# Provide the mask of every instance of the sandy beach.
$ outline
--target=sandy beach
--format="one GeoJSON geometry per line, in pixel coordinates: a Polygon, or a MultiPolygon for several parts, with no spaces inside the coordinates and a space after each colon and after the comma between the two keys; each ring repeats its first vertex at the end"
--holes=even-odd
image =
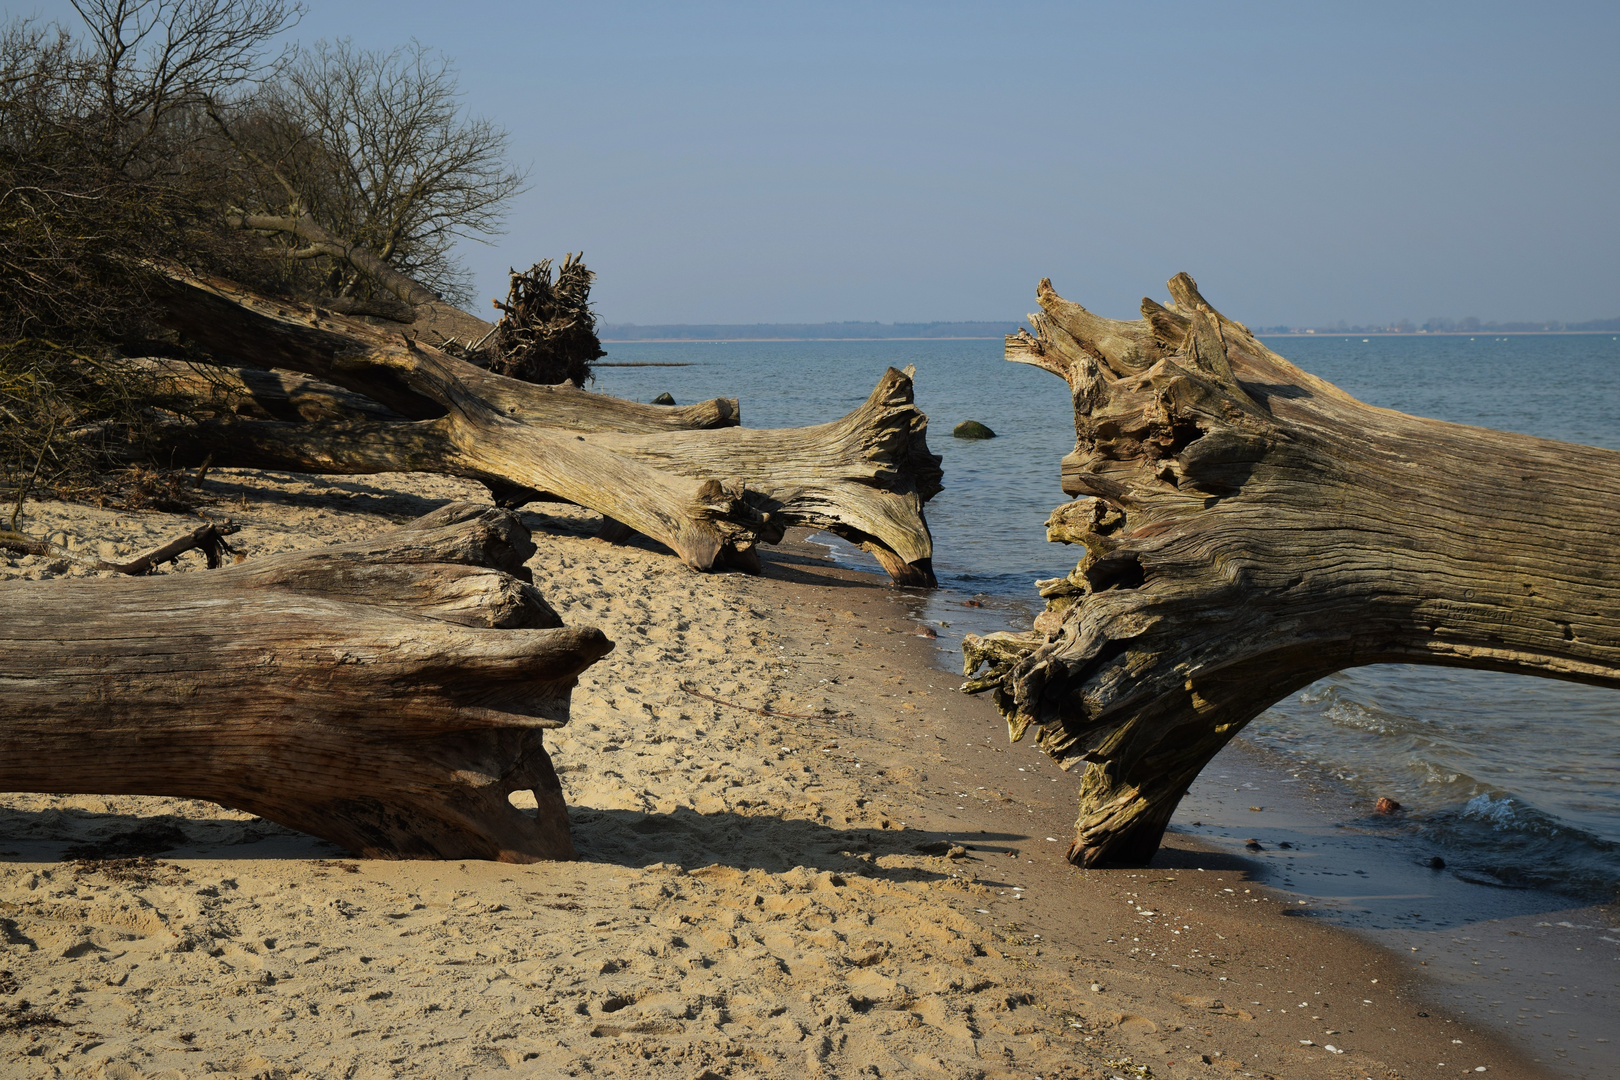
{"type": "MultiPolygon", "coordinates": [[[[766,575],[695,574],[652,544],[612,545],[593,538],[600,519],[574,507],[534,505],[523,513],[536,534],[535,583],[568,624],[600,626],[617,647],[582,676],[568,724],[549,743],[566,791],[580,862],[527,865],[358,861],[327,844],[211,803],[177,799],[0,794],[0,1077],[245,1078],[581,1076],[756,1077],[1318,1077],[1336,1079],[1583,1076],[1567,1063],[1553,1071],[1453,1004],[1426,964],[1310,916],[1312,905],[1254,880],[1255,866],[1215,838],[1174,831],[1150,868],[1080,871],[1064,861],[1075,781],[1027,745],[1011,746],[989,702],[959,695],[931,640],[881,580],[833,564],[803,535],[765,553],[766,575]]],[[[247,557],[357,539],[483,489],[440,478],[389,476],[350,480],[225,471],[208,478],[209,513],[234,519],[247,557]]],[[[195,517],[34,503],[26,527],[103,557],[141,552],[195,525],[195,517]]],[[[0,578],[82,574],[65,561],[9,557],[0,578]]],[[[204,573],[196,555],[171,572],[204,573]]]]}

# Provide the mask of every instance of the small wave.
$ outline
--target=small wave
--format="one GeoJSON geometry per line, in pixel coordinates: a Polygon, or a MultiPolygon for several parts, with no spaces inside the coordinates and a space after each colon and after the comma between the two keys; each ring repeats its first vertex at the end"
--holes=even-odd
{"type": "Polygon", "coordinates": [[[1336,694],[1333,703],[1322,714],[1334,724],[1383,736],[1396,736],[1409,735],[1426,726],[1420,719],[1408,715],[1391,712],[1376,705],[1367,704],[1336,694]]]}
{"type": "Polygon", "coordinates": [[[1340,693],[1340,686],[1332,682],[1331,678],[1312,685],[1299,693],[1297,699],[1299,703],[1309,705],[1319,704],[1324,701],[1336,701],[1340,693]]]}
{"type": "Polygon", "coordinates": [[[1458,805],[1421,816],[1420,833],[1462,854],[1462,868],[1474,870],[1509,886],[1541,888],[1591,899],[1613,899],[1620,886],[1620,844],[1587,832],[1514,796],[1500,791],[1484,791],[1458,805]]]}
{"type": "Polygon", "coordinates": [[[1456,765],[1473,757],[1468,748],[1434,744],[1420,737],[1393,740],[1359,727],[1335,726],[1340,736],[1299,739],[1306,732],[1297,713],[1259,725],[1247,735],[1253,743],[1282,754],[1297,769],[1304,769],[1323,780],[1344,784],[1351,805],[1366,810],[1377,795],[1390,795],[1407,804],[1407,812],[1397,819],[1369,816],[1359,824],[1417,844],[1431,854],[1436,846],[1464,880],[1505,887],[1542,889],[1588,899],[1611,900],[1620,888],[1620,844],[1584,829],[1564,817],[1536,806],[1522,794],[1490,784],[1456,765]],[[1405,741],[1407,754],[1397,749],[1405,741]]]}
{"type": "Polygon", "coordinates": [[[1510,797],[1493,798],[1489,793],[1482,793],[1469,800],[1459,812],[1459,816],[1487,822],[1497,829],[1513,828],[1518,823],[1518,814],[1514,811],[1515,800],[1510,797]]]}
{"type": "Polygon", "coordinates": [[[1417,769],[1421,770],[1423,784],[1449,786],[1460,784],[1472,785],[1476,783],[1473,778],[1464,773],[1450,770],[1435,762],[1427,760],[1414,758],[1411,763],[1417,769]]]}

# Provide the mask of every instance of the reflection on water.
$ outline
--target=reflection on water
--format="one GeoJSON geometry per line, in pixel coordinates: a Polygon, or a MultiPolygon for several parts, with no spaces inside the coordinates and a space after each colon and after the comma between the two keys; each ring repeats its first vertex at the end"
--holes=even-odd
{"type": "MultiPolygon", "coordinates": [[[[1548,680],[1449,669],[1391,666],[1340,673],[1279,704],[1248,727],[1247,737],[1317,776],[1367,795],[1389,794],[1411,808],[1408,820],[1426,844],[1443,845],[1451,861],[1486,880],[1613,896],[1620,877],[1620,693],[1548,680]]],[[[1039,605],[1031,583],[1071,570],[1079,551],[1045,542],[1044,520],[1065,498],[1058,485],[1058,459],[1074,446],[1073,419],[1066,385],[1046,372],[1002,361],[999,341],[646,343],[608,345],[611,361],[685,362],[690,368],[603,368],[595,389],[647,402],[666,390],[682,403],[713,396],[737,396],[748,426],[794,426],[830,421],[861,404],[887,366],[917,365],[917,401],[931,419],[931,448],[944,456],[945,490],[928,506],[942,591],[909,597],[916,616],[937,628],[942,653],[955,653],[962,633],[1027,628],[1039,605]],[[980,420],[999,434],[993,441],[955,441],[948,432],[964,419],[980,420]]],[[[1620,450],[1620,345],[1610,335],[1510,337],[1289,338],[1269,342],[1279,353],[1372,404],[1451,420],[1620,450]]],[[[877,571],[866,555],[841,544],[834,555],[877,571]]]]}

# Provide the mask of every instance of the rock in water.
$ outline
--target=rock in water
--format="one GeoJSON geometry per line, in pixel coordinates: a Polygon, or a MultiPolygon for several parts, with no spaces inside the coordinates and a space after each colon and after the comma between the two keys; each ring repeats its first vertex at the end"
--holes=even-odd
{"type": "Polygon", "coordinates": [[[1380,797],[1375,805],[1374,812],[1380,814],[1391,814],[1401,810],[1402,806],[1399,802],[1388,797],[1380,797]]]}
{"type": "Polygon", "coordinates": [[[652,400],[651,404],[671,406],[676,405],[676,401],[669,392],[664,392],[652,400]]]}
{"type": "Polygon", "coordinates": [[[996,433],[980,422],[972,420],[967,420],[957,425],[953,431],[953,437],[961,439],[990,439],[996,437],[996,433]]]}

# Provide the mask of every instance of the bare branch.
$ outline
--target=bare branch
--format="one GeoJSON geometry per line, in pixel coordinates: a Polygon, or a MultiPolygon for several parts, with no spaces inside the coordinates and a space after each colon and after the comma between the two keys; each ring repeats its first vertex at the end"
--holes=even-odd
{"type": "Polygon", "coordinates": [[[308,242],[310,246],[291,253],[293,258],[309,258],[325,255],[341,259],[370,274],[402,300],[410,304],[427,304],[438,300],[437,295],[393,268],[360,243],[346,242],[328,232],[310,215],[306,213],[293,217],[249,214],[232,216],[231,223],[249,230],[286,233],[308,242]]]}
{"type": "Polygon", "coordinates": [[[419,43],[388,52],[372,52],[342,41],[310,47],[287,67],[279,83],[231,104],[233,141],[261,176],[261,211],[280,216],[308,213],[331,235],[362,246],[401,273],[456,303],[469,300],[467,275],[452,255],[457,240],[491,235],[503,228],[506,203],[524,187],[525,176],[505,163],[507,132],[485,119],[465,117],[451,63],[419,43]]]}

